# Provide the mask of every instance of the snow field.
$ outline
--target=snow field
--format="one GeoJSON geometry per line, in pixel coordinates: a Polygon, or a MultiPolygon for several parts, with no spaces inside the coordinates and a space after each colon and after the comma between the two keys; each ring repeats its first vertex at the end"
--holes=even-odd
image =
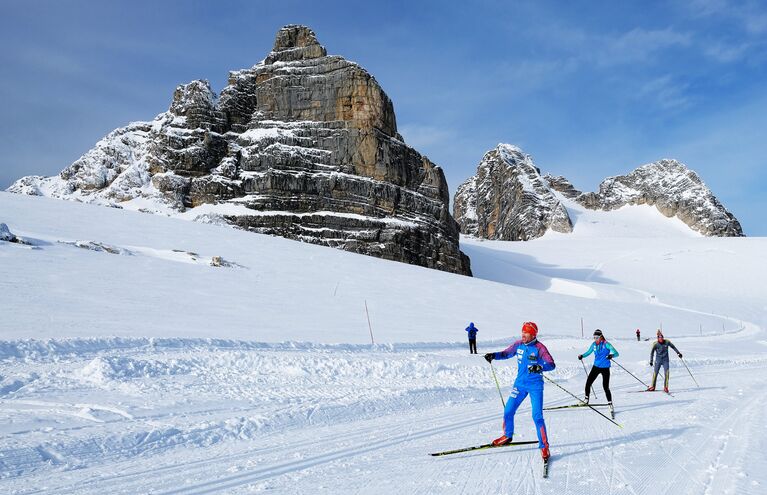
{"type": "MultiPolygon", "coordinates": [[[[51,493],[336,493],[709,494],[760,494],[765,492],[767,465],[764,459],[767,364],[765,239],[706,239],[686,232],[648,206],[606,213],[578,211],[573,236],[550,235],[528,243],[483,242],[462,238],[462,248],[471,256],[476,277],[468,278],[226,228],[94,206],[0,193],[0,221],[34,245],[0,244],[0,493],[51,493]],[[697,388],[679,359],[671,356],[671,397],[661,393],[633,393],[644,386],[615,366],[611,381],[619,429],[588,409],[545,411],[553,455],[549,480],[540,479],[541,457],[535,445],[435,458],[427,453],[485,443],[501,434],[501,403],[483,352],[502,350],[516,338],[522,321],[535,320],[558,368],[546,376],[581,397],[586,374],[576,356],[587,349],[593,329],[599,327],[620,352],[619,363],[648,383],[650,340],[659,325],[680,350],[701,387],[697,388]],[[471,321],[477,323],[479,355],[469,356],[463,329],[471,321]],[[211,257],[220,255],[231,267],[211,267],[211,257]],[[369,309],[376,344],[371,346],[365,304],[369,309]],[[637,326],[643,331],[641,343],[633,335],[637,326]]],[[[535,439],[528,401],[517,412],[517,440],[535,439]]],[[[516,372],[513,361],[493,363],[506,400],[516,372]]],[[[567,405],[575,400],[552,384],[546,384],[545,405],[567,405]]],[[[594,386],[600,403],[605,397],[598,381],[594,386]]]]}

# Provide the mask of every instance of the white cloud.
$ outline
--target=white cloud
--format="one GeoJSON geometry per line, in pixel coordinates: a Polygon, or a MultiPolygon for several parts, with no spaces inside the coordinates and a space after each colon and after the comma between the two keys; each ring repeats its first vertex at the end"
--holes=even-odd
{"type": "Polygon", "coordinates": [[[594,47],[593,58],[597,64],[605,66],[616,65],[628,63],[647,62],[652,61],[657,53],[670,48],[689,46],[692,41],[692,36],[687,33],[681,33],[669,28],[661,30],[647,30],[637,28],[617,36],[601,36],[594,40],[594,47]]]}
{"type": "Polygon", "coordinates": [[[683,109],[689,106],[691,102],[686,93],[689,87],[688,83],[678,81],[672,76],[668,74],[663,76],[653,79],[645,83],[638,92],[638,96],[642,98],[650,98],[656,102],[659,107],[665,110],[678,110],[683,109]]]}
{"type": "Polygon", "coordinates": [[[398,130],[408,144],[415,149],[425,148],[448,142],[455,136],[451,129],[426,125],[414,124],[400,125],[398,130]]]}
{"type": "Polygon", "coordinates": [[[730,19],[738,23],[747,34],[751,35],[758,36],[767,32],[767,11],[765,11],[765,3],[758,0],[738,0],[734,1],[730,0],[689,0],[683,3],[696,15],[706,17],[713,17],[730,19]]]}

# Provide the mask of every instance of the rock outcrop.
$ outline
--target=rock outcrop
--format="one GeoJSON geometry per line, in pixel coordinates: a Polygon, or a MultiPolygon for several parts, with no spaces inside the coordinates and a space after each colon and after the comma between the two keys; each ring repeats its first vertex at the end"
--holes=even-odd
{"type": "Polygon", "coordinates": [[[548,184],[550,188],[560,193],[565,197],[569,199],[573,199],[582,194],[582,192],[576,189],[569,180],[562,176],[553,176],[549,174],[545,174],[543,177],[548,184]]]}
{"type": "Polygon", "coordinates": [[[18,242],[18,238],[13,234],[5,223],[0,223],[0,241],[13,242],[18,242]]]}
{"type": "Polygon", "coordinates": [[[454,198],[454,215],[460,226],[462,233],[487,239],[504,240],[530,240],[541,236],[549,229],[559,232],[572,232],[572,224],[566,209],[554,195],[530,157],[514,146],[500,143],[496,148],[486,153],[478,166],[476,175],[464,182],[458,189],[454,198]]]}
{"type": "Polygon", "coordinates": [[[607,178],[599,185],[599,191],[579,195],[575,200],[590,209],[613,210],[626,205],[648,204],[654,206],[667,217],[676,216],[692,229],[706,236],[743,236],[742,228],[738,221],[719,201],[703,182],[697,174],[676,160],[665,159],[641,166],[626,175],[607,178]]]}
{"type": "Polygon", "coordinates": [[[470,274],[469,260],[458,248],[459,227],[449,213],[449,192],[442,169],[402,141],[397,128],[392,102],[371,75],[360,66],[339,56],[329,56],[309,28],[290,24],[278,32],[273,49],[262,62],[249,69],[230,72],[228,84],[217,98],[207,81],[196,81],[177,87],[169,110],[149,122],[133,123],[110,133],[57,177],[25,177],[16,182],[8,191],[57,197],[170,214],[200,207],[202,221],[224,221],[250,231],[282,236],[374,256],[462,274],[470,274]]]}

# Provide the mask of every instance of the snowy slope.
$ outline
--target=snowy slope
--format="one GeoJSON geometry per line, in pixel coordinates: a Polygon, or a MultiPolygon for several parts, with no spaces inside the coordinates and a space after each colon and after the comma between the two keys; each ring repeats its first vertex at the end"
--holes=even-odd
{"type": "MultiPolygon", "coordinates": [[[[566,202],[576,230],[567,236],[550,233],[526,244],[462,239],[477,277],[469,278],[213,225],[68,202],[0,193],[0,221],[35,246],[0,243],[0,493],[393,493],[497,493],[758,494],[767,491],[767,462],[758,454],[767,444],[762,426],[767,418],[767,307],[765,238],[703,238],[650,207],[628,207],[612,212],[592,212],[566,202]],[[638,326],[648,338],[660,324],[681,351],[701,387],[697,388],[679,359],[672,359],[671,388],[675,395],[631,393],[643,386],[625,372],[613,370],[612,385],[619,429],[589,410],[551,411],[546,414],[553,455],[550,479],[541,480],[538,449],[525,447],[438,458],[426,453],[485,442],[501,433],[500,399],[485,361],[466,352],[464,327],[472,320],[478,325],[480,353],[505,348],[524,320],[534,320],[558,365],[548,376],[580,396],[586,374],[575,356],[586,349],[591,331],[599,326],[621,353],[619,362],[643,381],[648,381],[649,342],[633,339],[638,326]],[[220,255],[230,267],[210,267],[211,257],[220,255]],[[371,347],[366,304],[376,344],[371,347]]],[[[518,412],[518,440],[534,438],[528,404],[518,412]]],[[[495,365],[506,396],[516,371],[509,360],[495,365]]],[[[557,405],[575,401],[556,386],[546,385],[546,404],[557,405]]]]}

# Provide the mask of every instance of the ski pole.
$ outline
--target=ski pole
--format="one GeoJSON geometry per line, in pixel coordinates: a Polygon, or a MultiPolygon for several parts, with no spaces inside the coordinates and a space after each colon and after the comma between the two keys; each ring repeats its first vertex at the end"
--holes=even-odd
{"type": "Polygon", "coordinates": [[[698,388],[700,388],[699,384],[697,382],[691,372],[683,358],[680,358],[680,359],[684,365],[688,372],[698,388]]]}
{"type": "Polygon", "coordinates": [[[570,392],[553,380],[544,375],[543,376],[544,378],[558,387],[583,404],[591,409],[595,412],[620,428],[623,426],[608,417],[593,407],[570,392]]]}
{"type": "Polygon", "coordinates": [[[499,383],[493,366],[491,362],[489,362],[490,366],[499,394],[501,400],[503,405],[504,410],[505,408],[505,402],[503,398],[502,392],[501,392],[499,383]]]}
{"type": "MultiPolygon", "coordinates": [[[[581,363],[583,367],[584,371],[588,378],[588,373],[586,369],[585,365],[581,359],[581,363]]],[[[598,398],[592,385],[591,390],[596,400],[598,398]]]]}
{"type": "Polygon", "coordinates": [[[645,386],[649,388],[649,386],[640,379],[634,375],[619,363],[614,359],[610,360],[616,364],[622,369],[625,371],[645,386]]]}

